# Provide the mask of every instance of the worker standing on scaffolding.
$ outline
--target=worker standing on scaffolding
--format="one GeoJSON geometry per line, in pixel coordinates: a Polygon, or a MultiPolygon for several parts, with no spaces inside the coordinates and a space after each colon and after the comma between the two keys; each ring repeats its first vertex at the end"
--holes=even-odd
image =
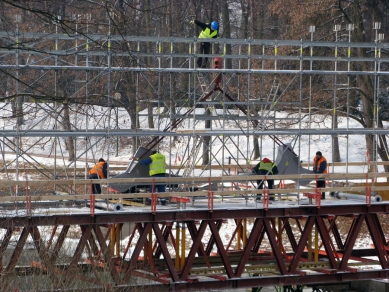
{"type": "MultiPolygon", "coordinates": [[[[198,38],[202,40],[201,42],[200,49],[200,54],[209,54],[210,52],[211,45],[210,43],[206,41],[206,39],[213,38],[217,38],[219,25],[217,21],[214,21],[210,23],[204,23],[194,19],[190,20],[190,24],[195,24],[201,28],[202,30],[200,33],[198,38]]],[[[204,58],[204,63],[202,57],[199,57],[197,61],[197,67],[200,68],[206,68],[208,57],[204,58]]]]}
{"type": "MultiPolygon", "coordinates": [[[[326,159],[319,150],[318,152],[317,150],[316,155],[314,158],[313,167],[313,172],[317,174],[323,174],[327,173],[327,163],[326,159]]],[[[316,183],[316,187],[319,188],[325,188],[325,179],[323,178],[318,178],[316,183]]],[[[321,199],[324,200],[325,198],[325,192],[322,192],[322,194],[321,199]]]]}
{"type": "MultiPolygon", "coordinates": [[[[273,175],[278,174],[278,169],[275,163],[273,163],[270,159],[266,158],[265,158],[259,162],[252,170],[253,173],[259,175],[273,175]]],[[[273,189],[274,184],[274,180],[272,179],[267,179],[268,189],[273,189]]],[[[257,189],[263,189],[264,180],[258,180],[257,183],[258,184],[257,189]]],[[[269,199],[274,201],[274,196],[272,195],[269,199]]],[[[259,196],[261,195],[257,196],[257,200],[260,200],[261,196],[259,196]]]]}
{"type": "MultiPolygon", "coordinates": [[[[148,158],[147,158],[143,160],[139,160],[139,163],[143,165],[149,165],[149,173],[150,177],[165,177],[166,175],[166,159],[164,155],[160,153],[155,150],[153,150],[148,158]]],[[[166,187],[165,183],[157,183],[159,184],[155,184],[155,186],[151,185],[150,188],[150,192],[155,192],[156,189],[159,193],[165,192],[166,188],[166,187]]]]}
{"type": "MultiPolygon", "coordinates": [[[[102,179],[107,178],[108,174],[108,165],[103,158],[100,158],[97,164],[89,171],[88,176],[89,179],[102,179]]],[[[95,183],[97,184],[92,184],[92,189],[91,187],[92,194],[101,194],[101,187],[100,183],[95,183]]]]}

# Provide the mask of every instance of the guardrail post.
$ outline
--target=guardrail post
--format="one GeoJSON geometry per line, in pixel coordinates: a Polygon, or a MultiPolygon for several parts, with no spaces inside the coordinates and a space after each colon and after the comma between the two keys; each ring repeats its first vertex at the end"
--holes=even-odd
{"type": "Polygon", "coordinates": [[[316,187],[315,198],[315,205],[316,203],[318,210],[321,206],[321,199],[322,195],[321,193],[321,189],[317,188],[316,187]]]}
{"type": "Polygon", "coordinates": [[[157,197],[157,193],[155,191],[155,179],[152,179],[152,191],[151,204],[151,208],[152,214],[156,214],[157,197]]]}
{"type": "Polygon", "coordinates": [[[210,176],[208,179],[208,208],[210,212],[213,212],[214,200],[214,193],[215,192],[211,191],[211,187],[210,176]]]}
{"type": "Polygon", "coordinates": [[[263,186],[263,206],[265,210],[268,210],[269,200],[269,191],[265,184],[264,183],[266,180],[266,176],[264,179],[263,186]]]}
{"type": "Polygon", "coordinates": [[[94,195],[91,191],[90,196],[90,211],[91,217],[94,217],[95,213],[95,193],[94,195]]]}
{"type": "Polygon", "coordinates": [[[26,211],[27,215],[29,215],[30,216],[32,211],[31,208],[31,197],[28,190],[29,189],[28,186],[28,180],[26,175],[26,211]]]}
{"type": "Polygon", "coordinates": [[[366,200],[367,205],[370,206],[371,204],[371,198],[372,194],[371,190],[371,186],[369,186],[368,177],[368,173],[366,173],[366,200]]]}

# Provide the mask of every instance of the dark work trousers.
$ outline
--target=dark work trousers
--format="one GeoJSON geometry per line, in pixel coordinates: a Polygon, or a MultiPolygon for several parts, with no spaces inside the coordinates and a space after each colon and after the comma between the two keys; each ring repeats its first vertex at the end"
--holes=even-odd
{"type": "MultiPolygon", "coordinates": [[[[200,54],[209,54],[210,52],[211,44],[208,42],[201,42],[200,49],[200,54]]],[[[204,63],[202,57],[199,57],[197,61],[197,67],[200,68],[206,68],[207,63],[208,59],[206,56],[204,59],[204,63]]]]}
{"type": "MultiPolygon", "coordinates": [[[[325,179],[318,179],[317,182],[317,188],[321,188],[321,189],[325,188],[325,179]]],[[[320,198],[325,199],[325,192],[322,192],[322,197],[320,198]]]]}
{"type": "MultiPolygon", "coordinates": [[[[166,190],[166,184],[161,183],[159,182],[160,183],[155,183],[154,185],[154,193],[156,190],[159,193],[165,192],[166,190]]],[[[158,174],[151,176],[152,178],[161,177],[165,177],[165,173],[160,173],[162,174],[158,174]]],[[[153,191],[153,185],[151,185],[150,188],[150,192],[153,192],[152,189],[153,191]]]]}
{"type": "MultiPolygon", "coordinates": [[[[274,185],[274,181],[275,180],[266,178],[267,186],[268,184],[268,189],[273,189],[274,185]]],[[[272,175],[266,170],[261,170],[261,168],[258,172],[258,175],[272,175]]],[[[264,180],[258,180],[257,182],[258,186],[257,189],[263,189],[264,180]]],[[[270,200],[274,200],[274,195],[270,196],[270,200]]],[[[261,197],[259,194],[257,197],[261,197]]]]}
{"type": "MultiPolygon", "coordinates": [[[[92,184],[91,190],[92,192],[92,194],[101,194],[101,187],[100,183],[96,184],[92,184]]],[[[98,175],[96,174],[91,174],[90,176],[89,174],[89,179],[99,179],[98,175]]]]}

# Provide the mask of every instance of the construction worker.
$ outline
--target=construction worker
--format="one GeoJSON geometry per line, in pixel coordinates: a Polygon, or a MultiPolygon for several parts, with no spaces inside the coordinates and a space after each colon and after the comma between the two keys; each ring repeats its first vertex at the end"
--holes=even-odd
{"type": "MultiPolygon", "coordinates": [[[[94,165],[90,171],[89,170],[88,177],[90,179],[102,179],[107,178],[108,174],[107,172],[108,168],[108,165],[103,158],[100,158],[98,162],[95,166],[94,165]]],[[[95,183],[97,184],[92,184],[92,188],[91,190],[93,194],[101,194],[101,187],[100,183],[95,183]]]]}
{"type": "MultiPolygon", "coordinates": [[[[317,150],[313,163],[313,172],[319,174],[323,174],[327,173],[327,163],[326,159],[319,150],[318,152],[317,150]]],[[[316,183],[316,187],[319,188],[325,188],[325,178],[318,178],[316,183]]],[[[322,192],[322,194],[321,199],[324,200],[325,198],[325,192],[322,192]]]]}
{"type": "MultiPolygon", "coordinates": [[[[164,155],[154,150],[153,150],[148,158],[143,160],[139,160],[139,163],[143,165],[149,165],[149,173],[150,177],[165,177],[166,169],[166,159],[164,155]]],[[[155,183],[156,190],[160,193],[165,192],[166,186],[164,183],[157,183],[156,185],[155,183]]],[[[155,191],[153,184],[150,188],[150,191],[153,192],[155,191]]]]}
{"type": "MultiPolygon", "coordinates": [[[[190,22],[191,24],[195,24],[201,28],[202,30],[199,35],[198,38],[202,40],[201,42],[200,49],[200,54],[209,54],[210,52],[211,45],[210,43],[205,41],[206,39],[213,38],[217,38],[219,25],[217,21],[214,21],[210,23],[204,23],[197,20],[192,19],[190,22]]],[[[203,58],[199,57],[197,61],[197,67],[200,68],[206,68],[208,58],[205,58],[203,63],[203,58]]]]}
{"type": "MultiPolygon", "coordinates": [[[[265,158],[259,162],[252,170],[253,173],[259,175],[271,175],[278,174],[278,169],[275,163],[274,163],[270,160],[271,159],[265,158]]],[[[274,180],[272,179],[267,179],[268,189],[273,189],[274,184],[274,180]]],[[[258,180],[257,183],[258,184],[257,189],[263,189],[264,180],[258,180]]],[[[274,196],[270,196],[270,200],[274,200],[274,196]]],[[[257,200],[258,200],[262,197],[260,196],[261,195],[257,196],[257,200]]]]}

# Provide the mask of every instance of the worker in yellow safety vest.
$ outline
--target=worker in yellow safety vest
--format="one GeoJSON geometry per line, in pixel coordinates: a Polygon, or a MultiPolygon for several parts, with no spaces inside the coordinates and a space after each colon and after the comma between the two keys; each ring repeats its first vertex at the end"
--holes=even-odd
{"type": "MultiPolygon", "coordinates": [[[[271,159],[265,158],[259,162],[252,170],[253,174],[262,175],[266,175],[266,176],[278,174],[278,169],[275,163],[274,163],[270,160],[271,159]]],[[[274,184],[274,180],[273,179],[269,179],[267,178],[268,189],[273,189],[274,184]]],[[[257,189],[263,189],[264,180],[258,180],[257,183],[258,184],[257,189]]],[[[270,200],[274,200],[274,196],[270,196],[270,200]]],[[[258,200],[262,197],[261,196],[257,196],[257,200],[258,200]]]]}
{"type": "MultiPolygon", "coordinates": [[[[190,21],[191,24],[195,24],[201,28],[202,30],[197,38],[201,39],[200,51],[198,52],[201,54],[209,54],[211,46],[209,42],[206,41],[206,39],[215,38],[217,38],[218,34],[219,25],[217,21],[214,21],[210,23],[204,23],[194,19],[190,21]]],[[[203,63],[203,59],[204,58],[200,57],[197,60],[197,67],[200,68],[206,68],[208,58],[206,57],[203,63]]]]}
{"type": "MultiPolygon", "coordinates": [[[[150,177],[165,177],[166,169],[166,159],[164,155],[154,150],[153,150],[148,158],[139,161],[140,164],[145,165],[149,165],[149,173],[150,177]]],[[[157,183],[159,184],[155,184],[156,189],[159,193],[167,191],[166,190],[166,184],[165,184],[157,183]]],[[[153,185],[150,188],[151,192],[154,192],[153,185]]]]}

